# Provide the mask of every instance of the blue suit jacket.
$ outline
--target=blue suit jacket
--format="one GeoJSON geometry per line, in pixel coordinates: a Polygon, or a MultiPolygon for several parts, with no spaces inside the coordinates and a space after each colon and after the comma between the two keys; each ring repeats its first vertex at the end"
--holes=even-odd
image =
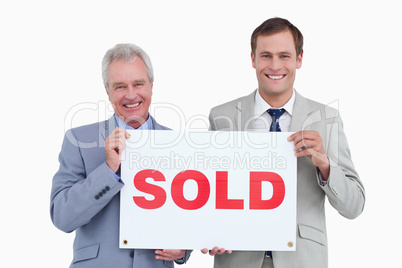
{"type": "MultiPolygon", "coordinates": [[[[70,267],[87,267],[108,268],[112,267],[159,268],[174,267],[173,262],[156,260],[154,250],[150,249],[137,249],[131,250],[119,248],[119,229],[120,191],[124,185],[121,181],[117,181],[106,164],[105,146],[105,139],[112,133],[116,126],[116,119],[112,116],[109,120],[72,129],[66,132],[59,157],[60,167],[53,179],[50,210],[52,220],[55,226],[65,232],[71,232],[75,230],[76,234],[73,246],[74,252],[74,257],[70,267]]],[[[169,129],[160,125],[151,117],[155,131],[169,129]]],[[[190,252],[186,252],[186,260],[188,259],[190,252]]]]}

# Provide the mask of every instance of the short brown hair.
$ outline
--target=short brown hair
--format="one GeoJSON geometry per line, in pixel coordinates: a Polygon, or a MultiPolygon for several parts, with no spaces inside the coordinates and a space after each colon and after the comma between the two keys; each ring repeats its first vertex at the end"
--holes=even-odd
{"type": "Polygon", "coordinates": [[[255,53],[256,45],[257,41],[257,37],[261,35],[270,35],[289,30],[292,34],[294,39],[295,46],[297,57],[303,52],[303,36],[299,29],[287,20],[286,19],[275,17],[277,18],[272,18],[265,21],[253,31],[251,38],[251,48],[254,55],[255,53]]]}

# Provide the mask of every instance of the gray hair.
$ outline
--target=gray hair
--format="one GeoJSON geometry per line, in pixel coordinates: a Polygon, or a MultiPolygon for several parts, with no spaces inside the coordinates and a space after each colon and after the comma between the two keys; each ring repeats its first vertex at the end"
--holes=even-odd
{"type": "Polygon", "coordinates": [[[102,73],[103,83],[108,91],[108,75],[109,65],[115,60],[121,60],[125,62],[132,60],[136,57],[142,59],[146,66],[149,80],[150,80],[150,83],[153,83],[154,77],[152,64],[150,58],[146,53],[146,52],[139,47],[133,44],[116,44],[115,46],[107,51],[102,61],[102,73]]]}

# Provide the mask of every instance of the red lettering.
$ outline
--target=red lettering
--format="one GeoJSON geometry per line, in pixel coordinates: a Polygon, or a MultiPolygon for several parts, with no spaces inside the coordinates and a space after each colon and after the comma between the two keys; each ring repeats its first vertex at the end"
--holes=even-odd
{"type": "Polygon", "coordinates": [[[250,172],[250,209],[256,210],[265,209],[263,210],[273,209],[277,208],[283,201],[285,196],[285,185],[283,179],[278,174],[271,172],[250,172]],[[273,195],[271,199],[267,200],[262,200],[262,181],[267,181],[271,183],[273,187],[273,195]]]}
{"type": "MultiPolygon", "coordinates": [[[[173,202],[179,207],[183,209],[190,210],[200,209],[208,202],[210,194],[210,185],[208,179],[203,173],[193,170],[186,170],[176,175],[173,180],[171,186],[171,193],[173,202]],[[197,184],[198,188],[197,197],[193,200],[187,200],[184,196],[184,185],[187,180],[194,180],[197,184]]],[[[268,210],[277,208],[281,205],[285,197],[285,185],[281,176],[273,172],[250,172],[250,204],[249,206],[250,210],[268,210]],[[263,181],[272,183],[273,191],[272,197],[268,200],[262,200],[262,185],[263,181]]],[[[134,180],[134,186],[140,191],[154,196],[154,200],[148,200],[143,196],[132,196],[136,205],[144,209],[157,209],[163,206],[166,202],[167,194],[163,188],[146,182],[147,177],[156,181],[166,181],[164,175],[160,172],[156,170],[142,170],[135,175],[134,180]]],[[[244,209],[244,199],[228,199],[228,171],[216,171],[216,209],[244,209]]]]}
{"type": "Polygon", "coordinates": [[[140,191],[149,194],[153,195],[155,198],[152,200],[148,200],[142,196],[134,196],[133,199],[135,203],[140,207],[144,209],[156,209],[162,207],[166,201],[166,193],[164,189],[160,187],[146,182],[146,178],[151,178],[155,181],[165,181],[164,175],[160,172],[156,170],[142,170],[135,175],[134,180],[134,186],[140,191]]]}
{"type": "Polygon", "coordinates": [[[204,206],[207,202],[209,198],[210,192],[210,185],[208,180],[204,174],[200,172],[192,170],[186,170],[176,175],[172,182],[171,189],[172,198],[175,204],[179,207],[183,209],[191,210],[195,210],[200,208],[204,206]],[[198,186],[198,193],[196,198],[192,201],[185,199],[183,192],[184,183],[189,179],[196,181],[198,186]]]}
{"type": "Polygon", "coordinates": [[[244,200],[238,199],[228,199],[228,172],[226,171],[217,171],[216,174],[216,209],[243,209],[244,207],[244,200]]]}

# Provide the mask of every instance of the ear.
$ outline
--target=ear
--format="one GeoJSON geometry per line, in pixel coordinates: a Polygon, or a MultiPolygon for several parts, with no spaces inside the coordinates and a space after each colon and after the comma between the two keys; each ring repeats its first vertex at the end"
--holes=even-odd
{"type": "Polygon", "coordinates": [[[299,69],[302,67],[303,52],[301,52],[297,58],[296,68],[299,69]]]}
{"type": "Polygon", "coordinates": [[[150,86],[151,95],[152,97],[153,91],[153,82],[150,86]]]}
{"type": "Polygon", "coordinates": [[[255,57],[253,52],[251,52],[252,66],[255,70],[256,68],[255,57]]]}

